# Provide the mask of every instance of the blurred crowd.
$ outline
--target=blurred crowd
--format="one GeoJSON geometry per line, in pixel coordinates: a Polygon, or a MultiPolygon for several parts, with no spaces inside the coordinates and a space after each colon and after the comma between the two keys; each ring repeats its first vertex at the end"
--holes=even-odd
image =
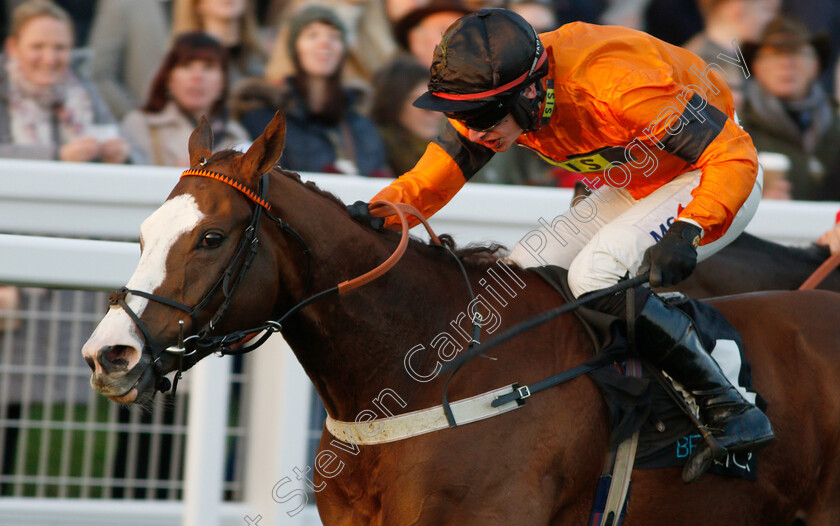
{"type": "MultiPolygon", "coordinates": [[[[214,127],[217,149],[242,147],[259,134],[278,108],[287,116],[287,144],[280,163],[289,170],[395,177],[409,170],[442,128],[443,114],[413,108],[412,101],[425,90],[432,53],[443,31],[460,16],[482,7],[505,7],[518,12],[541,33],[575,21],[630,26],[691,50],[724,73],[732,89],[741,124],[751,133],[766,171],[765,198],[840,201],[840,127],[836,103],[840,85],[837,57],[840,46],[840,4],[832,0],[787,1],[783,0],[6,0],[0,14],[4,45],[0,68],[0,157],[186,166],[187,138],[200,117],[206,115],[214,127]]],[[[520,148],[497,155],[473,180],[483,182],[571,187],[580,176],[549,164],[520,148]]]]}

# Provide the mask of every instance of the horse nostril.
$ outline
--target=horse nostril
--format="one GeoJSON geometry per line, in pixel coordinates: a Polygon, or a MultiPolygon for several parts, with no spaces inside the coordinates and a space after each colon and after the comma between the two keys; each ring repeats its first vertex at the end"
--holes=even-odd
{"type": "Polygon", "coordinates": [[[83,358],[87,364],[94,373],[95,371],[95,364],[94,360],[90,357],[87,356],[83,358]]]}
{"type": "Polygon", "coordinates": [[[126,371],[129,367],[129,360],[135,350],[132,347],[124,345],[116,345],[114,346],[105,346],[101,348],[98,354],[99,362],[107,374],[121,371],[126,371]]]}

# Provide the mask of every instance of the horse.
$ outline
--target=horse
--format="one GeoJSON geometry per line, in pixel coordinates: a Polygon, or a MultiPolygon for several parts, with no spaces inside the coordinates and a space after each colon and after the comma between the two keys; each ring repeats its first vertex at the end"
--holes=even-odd
{"type": "MultiPolygon", "coordinates": [[[[699,263],[693,274],[677,286],[662,290],[679,291],[693,298],[705,298],[765,290],[796,290],[830,255],[828,247],[815,244],[804,248],[787,246],[762,239],[744,232],[720,251],[707,259],[699,263]]],[[[817,288],[840,292],[840,271],[834,270],[817,288]]]]}
{"type": "MultiPolygon", "coordinates": [[[[534,272],[504,263],[493,247],[460,249],[454,257],[444,248],[416,240],[409,241],[402,259],[380,278],[342,294],[315,294],[362,275],[388,257],[401,242],[396,232],[376,230],[351,219],[340,200],[276,166],[285,140],[285,121],[279,112],[246,153],[227,151],[211,155],[212,131],[202,118],[189,140],[190,170],[180,179],[165,202],[141,226],[142,253],[137,269],[81,351],[92,370],[91,384],[99,392],[120,403],[142,403],[150,398],[164,373],[187,367],[214,349],[193,344],[209,334],[238,333],[288,312],[279,328],[314,385],[332,420],[366,424],[377,407],[398,416],[440,405],[445,376],[434,373],[466,346],[471,306],[483,315],[482,338],[562,304],[561,296],[534,272]],[[257,246],[248,266],[239,254],[242,246],[257,246]],[[278,219],[254,221],[261,207],[278,219]],[[190,359],[171,351],[185,348],[190,359]]],[[[313,481],[320,518],[325,525],[460,525],[514,524],[567,526],[584,524],[589,515],[608,445],[609,415],[598,389],[588,377],[582,376],[528,398],[523,406],[483,420],[378,445],[344,443],[324,429],[313,481]]],[[[756,482],[708,475],[689,485],[682,483],[679,468],[636,470],[624,525],[668,525],[825,526],[840,523],[840,331],[833,313],[840,313],[840,296],[822,290],[737,295],[713,303],[742,334],[757,390],[765,397],[777,439],[761,451],[756,482]]],[[[529,384],[588,360],[596,350],[582,323],[573,314],[565,314],[493,349],[490,358],[470,361],[447,387],[450,400],[461,400],[515,382],[529,384]]]]}

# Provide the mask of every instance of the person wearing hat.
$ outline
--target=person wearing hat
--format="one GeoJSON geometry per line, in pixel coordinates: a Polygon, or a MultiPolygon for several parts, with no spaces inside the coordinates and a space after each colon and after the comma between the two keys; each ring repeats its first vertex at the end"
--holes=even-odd
{"type": "MultiPolygon", "coordinates": [[[[632,29],[573,23],[539,36],[518,14],[502,9],[481,9],[458,20],[444,33],[434,55],[427,92],[414,102],[419,107],[442,112],[449,118],[445,131],[431,144],[416,165],[372,198],[412,204],[428,218],[445,205],[492,155],[518,143],[566,169],[582,173],[593,194],[550,222],[543,220],[514,247],[509,259],[522,266],[553,264],[567,268],[569,285],[576,298],[613,285],[628,276],[649,273],[651,286],[672,286],[691,274],[697,262],[723,247],[742,231],[755,212],[762,191],[756,151],[748,134],[735,122],[731,95],[720,72],[691,53],[632,29]]],[[[691,319],[642,287],[635,291],[635,337],[641,357],[665,371],[696,397],[702,420],[729,452],[757,450],[775,437],[766,415],[742,396],[705,349],[691,319]]],[[[694,481],[713,462],[709,448],[698,448],[683,472],[684,481],[694,481]]],[[[619,294],[587,305],[626,318],[625,295],[619,294]]],[[[348,207],[351,217],[375,227],[383,220],[370,218],[368,204],[360,201],[348,207]]],[[[399,224],[391,217],[384,222],[388,228],[399,224]]]]}
{"type": "Polygon", "coordinates": [[[395,39],[402,48],[407,51],[421,64],[427,67],[431,65],[435,47],[442,33],[454,22],[470,11],[458,0],[432,0],[430,3],[417,7],[406,14],[395,23],[394,28],[395,39]]]}
{"type": "Polygon", "coordinates": [[[747,83],[742,124],[750,132],[758,151],[783,154],[790,159],[787,180],[776,183],[788,185],[790,198],[808,200],[840,200],[840,121],[830,97],[817,80],[820,73],[828,67],[830,52],[829,38],[824,35],[812,35],[804,24],[788,16],[775,18],[767,27],[758,42],[743,44],[744,57],[754,77],[747,83]]]}
{"type": "Polygon", "coordinates": [[[280,162],[284,168],[295,171],[335,173],[375,176],[388,175],[384,146],[373,123],[358,111],[362,93],[357,89],[347,87],[342,84],[342,72],[347,50],[346,33],[342,22],[329,7],[312,5],[303,8],[290,19],[287,51],[291,56],[294,67],[294,75],[286,78],[280,87],[261,79],[241,84],[234,95],[234,114],[250,132],[261,133],[279,108],[286,115],[286,143],[280,162]]]}
{"type": "Polygon", "coordinates": [[[288,39],[289,23],[296,13],[311,4],[317,4],[330,9],[341,22],[345,30],[345,37],[347,45],[347,55],[343,70],[343,77],[347,80],[365,84],[370,82],[374,73],[391,59],[397,53],[398,48],[391,31],[390,21],[386,15],[385,0],[307,0],[285,0],[285,5],[276,27],[274,43],[266,69],[266,77],[272,82],[281,81],[293,73],[294,67],[286,48],[288,39]]]}
{"type": "Polygon", "coordinates": [[[736,111],[740,114],[742,110],[744,86],[747,74],[741,65],[720,59],[721,55],[738,58],[739,54],[738,43],[757,40],[765,27],[780,9],[781,0],[699,0],[697,3],[704,21],[704,29],[681,45],[708,63],[714,63],[720,66],[726,74],[726,80],[733,94],[736,111]]]}

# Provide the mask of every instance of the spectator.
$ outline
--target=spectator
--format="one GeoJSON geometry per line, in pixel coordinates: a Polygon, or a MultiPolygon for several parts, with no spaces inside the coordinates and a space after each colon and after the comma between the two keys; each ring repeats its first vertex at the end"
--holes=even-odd
{"type": "MultiPolygon", "coordinates": [[[[840,50],[840,3],[836,0],[809,0],[805,1],[797,0],[782,0],[782,13],[792,15],[802,22],[814,33],[824,33],[831,38],[831,64],[836,64],[840,50]]],[[[825,89],[830,93],[837,93],[840,89],[840,85],[836,84],[831,70],[827,68],[821,76],[819,80],[825,89]]],[[[835,100],[840,101],[840,99],[835,96],[835,100]]]]}
{"type": "Polygon", "coordinates": [[[384,3],[385,12],[389,23],[392,27],[404,16],[413,10],[427,4],[430,0],[385,0],[384,3]]]}
{"type": "Polygon", "coordinates": [[[357,109],[361,94],[356,90],[342,86],[341,77],[347,49],[346,33],[342,22],[332,10],[326,7],[311,5],[296,13],[289,21],[287,48],[275,48],[275,52],[288,50],[295,68],[293,76],[286,79],[280,87],[264,81],[251,83],[242,87],[234,98],[237,102],[235,113],[250,132],[255,135],[262,132],[278,108],[286,114],[286,141],[281,163],[285,168],[296,171],[359,174],[371,176],[387,174],[384,146],[372,122],[360,114],[357,109]]]}
{"type": "Polygon", "coordinates": [[[599,16],[599,23],[605,25],[618,25],[644,31],[645,25],[645,13],[652,0],[609,0],[606,8],[599,16]]]}
{"type": "Polygon", "coordinates": [[[259,26],[265,27],[269,24],[273,25],[280,17],[282,12],[289,2],[289,0],[256,0],[256,18],[259,26]]]}
{"type": "Polygon", "coordinates": [[[699,0],[700,9],[705,21],[705,29],[683,44],[683,47],[696,54],[708,63],[713,63],[721,68],[732,91],[736,112],[742,109],[744,84],[749,72],[717,57],[721,53],[734,58],[738,58],[738,52],[733,45],[733,41],[737,41],[742,46],[744,42],[757,40],[767,24],[778,12],[781,0],[699,0]]]}
{"type": "Polygon", "coordinates": [[[759,152],[771,152],[785,154],[790,160],[789,176],[792,199],[819,200],[840,200],[838,181],[840,175],[840,121],[828,95],[816,80],[821,70],[828,66],[829,46],[825,36],[813,36],[801,22],[786,16],[774,19],[767,27],[758,43],[745,43],[743,50],[746,61],[754,75],[754,80],[748,81],[742,124],[749,132],[759,152]]]}
{"type": "Polygon", "coordinates": [[[507,8],[523,17],[527,22],[533,26],[538,33],[542,33],[552,31],[559,27],[552,3],[547,0],[508,0],[507,8]]]}
{"type": "Polygon", "coordinates": [[[450,25],[470,11],[458,0],[433,0],[432,2],[412,10],[401,18],[394,26],[394,35],[399,45],[413,56],[421,64],[428,68],[431,64],[434,50],[442,35],[450,25]]]}
{"type": "Polygon", "coordinates": [[[7,20],[9,18],[9,14],[7,8],[0,8],[0,39],[5,40],[7,36],[7,29],[9,24],[7,20]]]}
{"type": "Polygon", "coordinates": [[[5,157],[88,162],[124,163],[129,157],[129,145],[120,137],[116,123],[93,85],[79,78],[70,68],[70,53],[73,46],[73,30],[68,13],[49,0],[31,0],[22,4],[14,11],[10,35],[5,42],[6,53],[0,68],[0,156],[5,157]]]}
{"type": "Polygon", "coordinates": [[[188,32],[203,31],[217,38],[228,51],[230,56],[230,79],[232,84],[245,77],[260,77],[264,74],[265,58],[260,43],[255,15],[253,11],[253,5],[245,0],[174,0],[172,11],[172,37],[188,32]]]}
{"type": "Polygon", "coordinates": [[[154,73],[166,53],[168,26],[166,14],[160,0],[108,0],[99,2],[91,30],[90,47],[92,51],[92,78],[114,115],[120,119],[140,105],[147,94],[154,73]]]}
{"type": "Polygon", "coordinates": [[[816,243],[819,245],[826,246],[829,248],[831,254],[833,255],[840,252],[840,212],[838,212],[836,221],[834,227],[821,234],[816,243]]]}
{"type": "MultiPolygon", "coordinates": [[[[52,0],[57,6],[61,8],[67,13],[71,20],[75,35],[74,40],[75,46],[84,47],[88,45],[88,39],[96,7],[100,0],[52,0]]],[[[28,0],[5,0],[5,8],[0,7],[9,15],[18,7],[28,0]]]]}
{"type": "Polygon", "coordinates": [[[644,31],[673,45],[681,45],[694,35],[702,31],[704,25],[698,4],[705,0],[650,0],[644,12],[644,31]]]}
{"type": "MultiPolygon", "coordinates": [[[[390,26],[385,13],[384,0],[319,0],[318,4],[331,10],[344,26],[347,55],[343,71],[344,79],[367,87],[376,71],[388,63],[397,51],[397,47],[390,30],[390,26]]],[[[290,2],[285,15],[281,19],[276,41],[266,68],[266,78],[273,83],[282,83],[286,77],[293,75],[294,67],[287,45],[289,34],[289,24],[294,14],[309,5],[307,0],[289,0],[290,2]]]]}
{"type": "Polygon", "coordinates": [[[466,6],[469,11],[475,11],[484,8],[500,8],[504,7],[505,0],[463,0],[463,4],[466,6]]]}
{"type": "Polygon", "coordinates": [[[236,122],[229,119],[226,104],[228,89],[228,56],[226,51],[215,38],[205,33],[193,32],[178,36],[155,76],[148,100],[143,108],[129,113],[122,123],[124,132],[146,162],[157,165],[185,167],[189,165],[187,150],[189,137],[201,116],[206,116],[210,121],[214,131],[216,150],[222,150],[250,140],[247,132],[236,122]]]}
{"type": "Polygon", "coordinates": [[[371,115],[373,121],[377,124],[385,146],[388,165],[392,173],[398,175],[409,171],[421,157],[429,143],[442,131],[444,117],[441,113],[413,107],[412,102],[426,91],[428,80],[428,69],[409,56],[399,56],[376,74],[373,84],[374,88],[373,105],[371,115]]]}

